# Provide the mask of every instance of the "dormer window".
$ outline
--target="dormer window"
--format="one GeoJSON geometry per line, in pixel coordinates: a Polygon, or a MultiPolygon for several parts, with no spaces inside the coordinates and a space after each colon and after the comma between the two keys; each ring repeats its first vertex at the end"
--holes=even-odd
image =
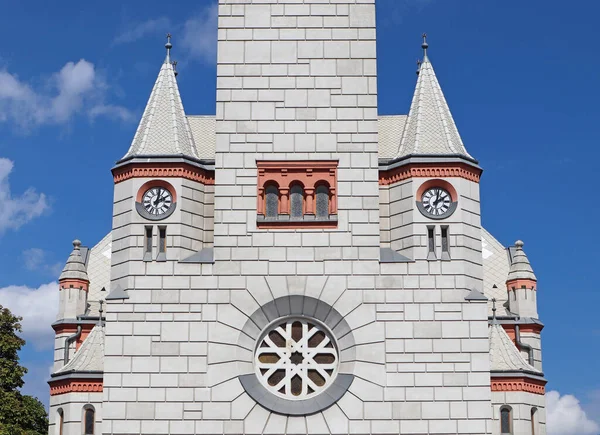
{"type": "Polygon", "coordinates": [[[258,189],[257,228],[328,228],[337,226],[337,202],[336,193],[337,171],[338,161],[258,161],[257,165],[258,169],[258,189]]]}

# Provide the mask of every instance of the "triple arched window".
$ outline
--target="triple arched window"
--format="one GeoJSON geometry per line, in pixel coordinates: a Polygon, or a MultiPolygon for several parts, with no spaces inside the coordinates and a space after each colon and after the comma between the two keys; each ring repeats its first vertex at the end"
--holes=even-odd
{"type": "Polygon", "coordinates": [[[320,226],[327,227],[337,224],[337,198],[336,193],[337,161],[301,162],[257,162],[258,170],[258,187],[257,226],[268,228],[272,227],[301,228],[307,226],[320,226]]]}

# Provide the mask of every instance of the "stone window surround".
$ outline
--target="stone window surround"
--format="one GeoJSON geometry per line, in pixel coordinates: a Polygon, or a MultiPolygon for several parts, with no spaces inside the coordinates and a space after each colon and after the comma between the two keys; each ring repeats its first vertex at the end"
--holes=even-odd
{"type": "Polygon", "coordinates": [[[337,226],[337,160],[317,161],[257,161],[258,178],[257,183],[258,190],[257,199],[257,227],[262,228],[328,228],[337,226]],[[303,208],[303,218],[290,218],[291,209],[290,190],[296,183],[302,186],[304,195],[303,208]],[[316,189],[321,185],[327,186],[329,191],[329,215],[328,219],[316,218],[316,189]],[[279,198],[278,219],[270,219],[266,217],[266,195],[265,189],[270,185],[275,185],[278,189],[279,198]]]}
{"type": "Polygon", "coordinates": [[[354,379],[354,362],[356,358],[355,343],[351,328],[339,312],[323,301],[308,296],[292,295],[278,298],[263,305],[251,315],[242,329],[238,346],[243,347],[249,337],[254,339],[257,344],[262,335],[256,333],[258,325],[261,331],[274,321],[292,316],[297,317],[305,317],[316,320],[324,325],[332,332],[334,337],[339,342],[343,337],[344,345],[339,354],[340,366],[338,373],[332,384],[319,394],[303,400],[289,400],[275,395],[266,389],[253,371],[237,376],[247,394],[251,397],[260,405],[266,409],[282,415],[310,415],[328,408],[338,401],[350,387],[354,379]]]}

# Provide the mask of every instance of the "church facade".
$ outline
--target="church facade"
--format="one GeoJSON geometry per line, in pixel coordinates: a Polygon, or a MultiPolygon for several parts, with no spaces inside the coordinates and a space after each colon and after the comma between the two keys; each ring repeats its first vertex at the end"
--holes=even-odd
{"type": "Polygon", "coordinates": [[[463,143],[431,63],[427,41],[408,115],[378,116],[375,0],[219,0],[216,116],[197,116],[185,114],[170,53],[171,43],[130,148],[113,168],[114,190],[112,232],[90,249],[77,240],[59,280],[60,304],[56,323],[54,371],[50,379],[50,435],[98,434],[545,434],[545,406],[540,334],[543,327],[537,312],[537,280],[520,241],[506,248],[481,226],[479,185],[482,169],[463,143]]]}

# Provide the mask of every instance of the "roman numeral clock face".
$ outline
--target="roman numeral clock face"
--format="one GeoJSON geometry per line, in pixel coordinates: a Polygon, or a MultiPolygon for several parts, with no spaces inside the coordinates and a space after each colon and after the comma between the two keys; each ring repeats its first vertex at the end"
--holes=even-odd
{"type": "Polygon", "coordinates": [[[445,190],[441,188],[431,188],[426,191],[423,195],[422,200],[423,206],[426,211],[433,216],[441,216],[445,214],[449,209],[451,201],[449,193],[445,190]]]}
{"type": "Polygon", "coordinates": [[[172,205],[172,195],[167,189],[160,187],[155,187],[147,190],[143,197],[143,206],[147,213],[153,216],[163,216],[168,212],[172,205]]]}
{"type": "Polygon", "coordinates": [[[151,220],[161,220],[166,218],[172,214],[175,208],[176,204],[173,191],[168,188],[161,185],[156,185],[145,190],[138,203],[136,201],[136,207],[139,214],[146,219],[151,220]]]}
{"type": "Polygon", "coordinates": [[[448,217],[455,211],[457,203],[453,201],[451,196],[447,189],[439,187],[433,187],[428,189],[422,194],[421,201],[417,203],[419,209],[423,215],[431,219],[443,219],[448,217]]]}

